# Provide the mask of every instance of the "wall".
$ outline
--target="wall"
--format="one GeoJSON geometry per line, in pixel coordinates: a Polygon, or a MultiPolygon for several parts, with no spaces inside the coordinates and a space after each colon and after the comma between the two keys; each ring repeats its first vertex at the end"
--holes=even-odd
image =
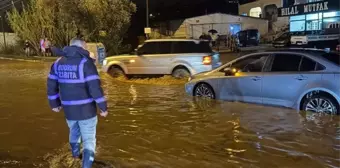
{"type": "Polygon", "coordinates": [[[186,25],[185,23],[184,25],[184,20],[171,20],[173,21],[162,22],[158,23],[158,25],[152,27],[152,32],[150,35],[150,37],[154,39],[161,38],[168,38],[172,37],[179,38],[187,38],[186,25]]]}
{"type": "MultiPolygon", "coordinates": [[[[17,36],[13,33],[5,33],[6,43],[8,45],[14,45],[17,41],[17,36]]],[[[4,33],[0,32],[0,44],[1,46],[4,45],[4,41],[3,34],[4,33]]]]}
{"type": "Polygon", "coordinates": [[[242,30],[250,29],[254,29],[254,28],[259,30],[261,36],[262,36],[268,33],[268,22],[269,21],[260,19],[256,19],[249,17],[241,17],[241,22],[243,23],[242,26],[242,30]]]}
{"type": "Polygon", "coordinates": [[[187,32],[189,36],[194,38],[196,39],[203,33],[208,33],[209,30],[214,29],[218,31],[220,35],[224,35],[229,34],[231,30],[230,26],[234,24],[238,24],[241,26],[241,30],[250,29],[254,29],[252,28],[258,29],[261,34],[267,34],[268,32],[268,22],[267,20],[255,18],[239,16],[223,14],[210,14],[212,15],[208,15],[192,18],[186,19],[185,22],[187,28],[187,32]]]}
{"type": "Polygon", "coordinates": [[[282,7],[282,0],[259,0],[254,2],[243,4],[244,5],[239,5],[239,15],[242,15],[243,13],[247,13],[247,16],[249,16],[249,13],[250,9],[257,7],[261,7],[262,11],[264,11],[264,7],[267,5],[274,4],[279,8],[280,7],[282,7]]]}

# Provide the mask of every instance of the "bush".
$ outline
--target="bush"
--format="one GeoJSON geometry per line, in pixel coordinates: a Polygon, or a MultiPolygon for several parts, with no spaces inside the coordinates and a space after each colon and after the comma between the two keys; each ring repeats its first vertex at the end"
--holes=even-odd
{"type": "Polygon", "coordinates": [[[4,45],[0,45],[0,54],[7,55],[12,55],[17,56],[24,55],[25,51],[24,53],[24,47],[22,46],[25,46],[19,43],[15,43],[17,44],[7,44],[6,48],[4,45]]]}

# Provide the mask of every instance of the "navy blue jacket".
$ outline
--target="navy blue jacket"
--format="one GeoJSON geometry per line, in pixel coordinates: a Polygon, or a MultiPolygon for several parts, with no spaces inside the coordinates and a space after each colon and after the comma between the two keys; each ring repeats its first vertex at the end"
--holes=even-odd
{"type": "Polygon", "coordinates": [[[71,46],[58,51],[57,55],[62,55],[51,67],[47,82],[47,91],[49,103],[52,109],[54,108],[62,106],[67,120],[85,120],[96,116],[97,104],[101,111],[107,111],[107,104],[101,86],[101,84],[97,69],[93,61],[89,56],[89,52],[79,47],[71,46]]]}

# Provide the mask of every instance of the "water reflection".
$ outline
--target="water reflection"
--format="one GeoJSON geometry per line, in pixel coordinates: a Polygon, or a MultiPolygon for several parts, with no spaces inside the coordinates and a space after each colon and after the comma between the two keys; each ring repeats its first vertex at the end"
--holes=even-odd
{"type": "Polygon", "coordinates": [[[131,85],[129,91],[132,97],[131,104],[132,105],[134,105],[137,99],[138,95],[136,89],[134,85],[131,85]]]}
{"type": "MultiPolygon", "coordinates": [[[[203,167],[223,168],[230,167],[339,167],[340,161],[340,131],[339,116],[321,115],[312,113],[298,112],[288,109],[268,107],[247,104],[197,99],[185,95],[182,85],[166,82],[167,78],[153,84],[154,80],[122,81],[113,79],[102,73],[102,83],[109,102],[110,113],[108,118],[100,119],[98,129],[98,153],[96,167],[174,167],[178,168],[203,167]]],[[[45,63],[1,62],[0,61],[0,87],[2,95],[0,99],[0,160],[0,167],[79,167],[80,163],[71,160],[67,142],[67,129],[63,115],[50,112],[47,105],[45,91],[45,81],[49,68],[49,64],[45,63]]]]}

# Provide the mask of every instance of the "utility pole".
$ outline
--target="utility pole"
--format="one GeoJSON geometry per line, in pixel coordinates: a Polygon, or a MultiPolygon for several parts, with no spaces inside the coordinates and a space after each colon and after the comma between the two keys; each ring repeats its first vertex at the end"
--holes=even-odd
{"type": "Polygon", "coordinates": [[[149,27],[149,0],[146,0],[146,27],[149,27]]]}
{"type": "MultiPolygon", "coordinates": [[[[146,0],[146,28],[149,28],[149,0],[146,0]]],[[[149,34],[146,32],[145,31],[146,35],[146,39],[149,39],[149,34]]]]}
{"type": "Polygon", "coordinates": [[[0,15],[1,21],[1,28],[2,26],[3,37],[4,47],[7,48],[6,39],[6,37],[4,29],[4,22],[3,24],[4,18],[1,16],[0,15]]]}

